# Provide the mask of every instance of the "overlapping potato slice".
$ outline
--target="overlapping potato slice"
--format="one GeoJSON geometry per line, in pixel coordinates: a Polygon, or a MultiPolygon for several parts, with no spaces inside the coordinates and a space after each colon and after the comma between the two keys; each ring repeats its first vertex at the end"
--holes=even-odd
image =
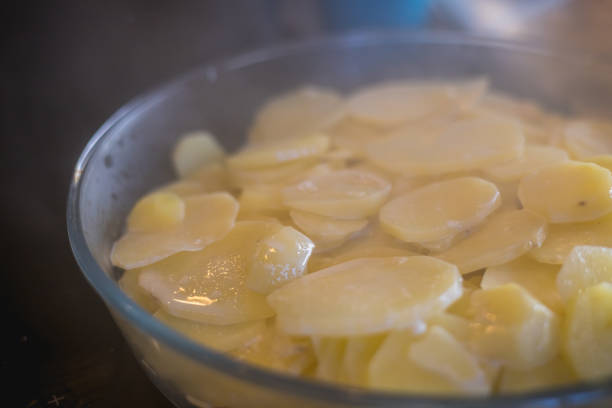
{"type": "Polygon", "coordinates": [[[580,378],[588,380],[600,380],[612,374],[612,282],[603,282],[577,293],[567,306],[567,315],[564,327],[564,351],[570,362],[580,378]]]}
{"type": "Polygon", "coordinates": [[[510,283],[515,283],[526,289],[529,293],[556,313],[563,313],[563,304],[557,286],[557,275],[559,272],[559,267],[555,265],[545,264],[534,261],[526,257],[522,257],[518,259],[506,264],[487,268],[482,278],[481,285],[482,289],[490,289],[510,283]]]}
{"type": "Polygon", "coordinates": [[[346,105],[346,112],[349,117],[384,128],[393,127],[412,120],[419,119],[434,113],[444,114],[460,107],[471,106],[482,96],[487,86],[486,80],[474,80],[455,85],[441,83],[389,82],[376,85],[362,89],[349,98],[346,105]]]}
{"type": "Polygon", "coordinates": [[[231,185],[240,188],[246,188],[262,184],[282,184],[293,178],[298,176],[312,168],[315,162],[310,159],[304,159],[273,166],[265,167],[257,169],[240,169],[230,168],[229,175],[231,185]]]}
{"type": "Polygon", "coordinates": [[[368,373],[370,362],[387,335],[385,334],[376,334],[367,336],[352,336],[347,339],[342,362],[342,379],[346,382],[350,384],[364,387],[368,385],[368,373]]]}
{"type": "Polygon", "coordinates": [[[295,225],[305,233],[317,245],[317,249],[321,248],[328,249],[339,245],[346,241],[352,235],[364,229],[368,224],[368,220],[362,219],[348,220],[322,216],[298,210],[290,210],[290,216],[295,225]]]}
{"type": "Polygon", "coordinates": [[[568,160],[567,152],[561,149],[551,146],[526,145],[525,149],[522,157],[484,169],[486,175],[497,181],[505,182],[518,180],[523,176],[531,172],[551,164],[562,162],[568,160]]]}
{"type": "Polygon", "coordinates": [[[219,325],[202,323],[173,316],[162,309],[160,309],[153,315],[158,319],[175,330],[194,341],[215,349],[221,351],[231,351],[242,347],[250,342],[258,340],[263,334],[266,329],[266,324],[264,320],[259,320],[227,325],[219,325]]]}
{"type": "Polygon", "coordinates": [[[264,297],[248,288],[245,283],[247,276],[247,266],[252,259],[257,241],[264,239],[282,228],[280,224],[273,222],[244,221],[236,224],[232,230],[220,240],[197,252],[184,252],[143,268],[139,281],[140,285],[156,297],[166,311],[175,316],[204,323],[226,325],[242,323],[272,316],[274,313],[267,304],[264,297]]]}
{"type": "Polygon", "coordinates": [[[595,156],[606,154],[612,154],[612,124],[602,121],[592,120],[594,121],[574,121],[567,124],[564,130],[564,138],[565,146],[575,158],[582,160],[595,156]]]}
{"type": "Polygon", "coordinates": [[[550,225],[548,231],[546,239],[541,247],[532,249],[528,254],[531,257],[540,262],[554,264],[562,264],[575,246],[579,246],[586,245],[612,247],[612,213],[592,221],[577,223],[554,224],[550,225]]]}
{"type": "Polygon", "coordinates": [[[232,187],[230,180],[230,174],[225,163],[217,162],[208,163],[196,169],[187,176],[184,180],[187,181],[194,181],[199,183],[204,192],[212,193],[210,192],[231,191],[232,187]]]}
{"type": "Polygon", "coordinates": [[[377,165],[390,171],[415,175],[441,174],[479,169],[491,166],[521,157],[524,149],[524,137],[521,129],[517,122],[501,118],[483,116],[458,120],[450,123],[435,124],[408,132],[400,130],[389,136],[371,143],[367,147],[367,157],[377,165]]]}
{"type": "Polygon", "coordinates": [[[144,309],[153,314],[160,306],[158,301],[149,293],[140,286],[138,282],[140,274],[140,269],[125,270],[118,282],[120,288],[135,302],[144,309]]]}
{"type": "Polygon", "coordinates": [[[347,342],[347,338],[312,337],[313,346],[317,360],[317,364],[315,372],[316,377],[323,380],[340,382],[344,381],[343,361],[347,342]]]}
{"type": "Polygon", "coordinates": [[[526,370],[545,364],[555,356],[559,349],[559,319],[551,310],[532,296],[523,288],[514,283],[510,283],[490,289],[475,291],[471,297],[471,306],[474,315],[473,319],[476,324],[472,332],[470,342],[472,348],[484,357],[500,362],[513,369],[526,370]]]}
{"type": "Polygon", "coordinates": [[[177,195],[183,198],[204,193],[204,190],[199,182],[191,180],[178,180],[180,181],[173,182],[163,186],[156,191],[161,192],[172,193],[177,195]]]}
{"type": "Polygon", "coordinates": [[[111,254],[111,260],[114,265],[126,269],[136,268],[151,264],[182,251],[197,251],[204,248],[224,236],[233,226],[238,210],[238,204],[234,198],[227,193],[213,193],[193,196],[184,198],[185,214],[183,220],[172,228],[153,232],[128,231],[114,244],[111,254]],[[210,214],[216,214],[212,218],[210,214]]]}
{"type": "Polygon", "coordinates": [[[280,230],[260,240],[256,244],[252,259],[247,268],[248,272],[246,280],[246,286],[259,293],[268,294],[274,290],[302,276],[306,273],[307,264],[314,247],[313,243],[308,237],[291,227],[282,227],[280,230]]]}
{"type": "Polygon", "coordinates": [[[438,255],[439,258],[456,265],[463,274],[491,266],[500,265],[519,257],[533,248],[540,246],[546,237],[546,219],[528,210],[512,210],[493,215],[482,227],[467,238],[459,242],[448,250],[438,255]]]}
{"type": "Polygon", "coordinates": [[[354,157],[364,157],[367,147],[369,143],[382,137],[386,134],[376,127],[347,118],[346,118],[328,130],[331,140],[333,145],[351,152],[354,157]]]}
{"type": "Polygon", "coordinates": [[[340,170],[313,176],[283,189],[282,194],[284,204],[292,209],[342,219],[363,219],[375,213],[383,203],[390,191],[391,187],[390,183],[375,174],[356,170],[340,170]]]}
{"type": "Polygon", "coordinates": [[[172,155],[173,164],[176,172],[180,177],[184,177],[206,164],[222,161],[225,157],[225,151],[219,144],[214,136],[208,132],[202,131],[188,133],[181,137],[179,141],[176,145],[172,155]]]}
{"type": "Polygon", "coordinates": [[[426,319],[444,309],[461,295],[461,277],[454,266],[431,257],[415,256],[411,257],[370,258],[355,259],[302,277],[278,289],[268,296],[268,303],[276,311],[279,327],[285,332],[296,335],[342,336],[370,334],[392,329],[410,328],[414,330],[421,329],[426,319]]]}
{"type": "Polygon", "coordinates": [[[341,116],[342,98],[334,90],[313,86],[308,86],[282,95],[271,100],[264,105],[256,115],[253,128],[249,136],[250,141],[255,143],[266,142],[274,142],[291,138],[303,136],[330,125],[341,116]]]}
{"type": "Polygon", "coordinates": [[[420,244],[452,239],[459,233],[473,227],[481,222],[501,204],[500,193],[494,184],[482,179],[474,177],[465,177],[431,184],[417,189],[400,196],[385,204],[380,210],[379,217],[382,228],[398,239],[408,242],[420,244]]]}
{"type": "Polygon", "coordinates": [[[260,213],[286,211],[286,207],[282,203],[281,189],[282,187],[278,185],[259,184],[243,188],[239,196],[240,212],[243,213],[260,213]]]}
{"type": "Polygon", "coordinates": [[[556,357],[549,362],[541,366],[528,370],[522,370],[504,369],[501,378],[499,385],[499,392],[503,394],[510,393],[519,393],[556,388],[576,382],[577,378],[575,373],[568,363],[561,357],[556,357]]]}
{"type": "Polygon", "coordinates": [[[570,253],[563,264],[556,278],[557,287],[561,297],[566,302],[577,293],[589,287],[602,282],[607,282],[612,283],[612,248],[608,248],[592,246],[576,246],[570,253]]]}
{"type": "Polygon", "coordinates": [[[518,190],[518,195],[523,206],[545,217],[552,223],[583,222],[596,219],[612,211],[612,175],[610,171],[595,164],[571,161],[551,165],[529,174],[521,179],[518,190]]]}
{"type": "Polygon", "coordinates": [[[598,165],[611,171],[612,173],[612,154],[602,154],[604,155],[599,155],[590,157],[583,160],[584,161],[594,163],[598,165]]]}
{"type": "Polygon", "coordinates": [[[183,199],[174,193],[166,192],[154,192],[144,197],[137,202],[127,218],[127,227],[128,231],[137,232],[157,232],[171,229],[182,222],[185,216],[185,203],[183,199]]]}

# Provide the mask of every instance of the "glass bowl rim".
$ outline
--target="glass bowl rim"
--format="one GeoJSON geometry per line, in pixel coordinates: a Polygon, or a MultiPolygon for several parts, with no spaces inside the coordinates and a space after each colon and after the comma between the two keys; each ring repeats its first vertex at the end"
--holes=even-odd
{"type": "Polygon", "coordinates": [[[87,143],[76,164],[70,183],[67,206],[67,225],[70,244],[73,254],[84,276],[109,308],[119,312],[121,316],[137,329],[162,342],[173,350],[189,359],[226,375],[250,384],[312,400],[330,403],[387,406],[402,406],[412,404],[445,407],[451,405],[458,407],[485,407],[493,405],[500,407],[512,407],[540,402],[564,401],[570,403],[584,403],[612,396],[612,380],[595,383],[581,383],[565,387],[525,393],[480,397],[458,396],[442,396],[370,390],[364,388],[336,385],[322,381],[294,376],[244,363],[188,339],[156,319],[125,294],[111,277],[106,274],[96,261],[86,242],[80,214],[82,177],[101,144],[114,128],[147,107],[180,91],[182,85],[195,78],[205,76],[213,80],[221,73],[235,71],[259,63],[308,51],[382,44],[411,44],[451,46],[468,46],[507,50],[515,53],[530,54],[578,63],[586,68],[602,70],[612,77],[612,65],[602,64],[595,56],[573,52],[567,56],[566,50],[537,47],[516,41],[497,39],[463,33],[436,30],[402,31],[384,31],[378,30],[353,32],[282,43],[253,50],[203,65],[129,101],[108,118],[87,143]]]}

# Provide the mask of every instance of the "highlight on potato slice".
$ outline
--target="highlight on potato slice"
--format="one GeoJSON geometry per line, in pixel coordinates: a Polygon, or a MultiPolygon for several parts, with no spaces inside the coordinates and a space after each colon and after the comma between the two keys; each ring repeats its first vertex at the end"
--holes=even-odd
{"type": "Polygon", "coordinates": [[[538,391],[566,386],[576,382],[577,377],[570,365],[560,356],[543,365],[529,370],[522,370],[504,369],[501,378],[499,385],[499,391],[501,394],[522,393],[532,391],[538,391]]]}
{"type": "Polygon", "coordinates": [[[262,294],[269,294],[274,290],[306,274],[307,264],[315,245],[308,237],[291,227],[283,227],[278,231],[257,242],[252,259],[247,268],[246,286],[255,291],[262,294]]]}
{"type": "Polygon", "coordinates": [[[612,154],[612,124],[602,121],[592,120],[594,121],[574,121],[567,124],[564,130],[564,138],[565,146],[574,157],[581,160],[604,154],[612,154]]]}
{"type": "Polygon", "coordinates": [[[431,257],[415,256],[411,257],[369,258],[355,259],[302,277],[278,289],[268,296],[267,301],[277,314],[278,325],[285,332],[295,335],[341,336],[372,334],[392,329],[405,329],[420,330],[428,317],[443,310],[461,295],[461,277],[454,266],[431,257]]]}
{"type": "Polygon", "coordinates": [[[562,299],[566,302],[579,292],[589,287],[604,282],[612,283],[612,248],[608,248],[592,246],[575,246],[563,264],[556,278],[557,287],[562,299]]]}
{"type": "Polygon", "coordinates": [[[607,215],[592,221],[577,223],[551,224],[544,242],[541,247],[532,249],[528,255],[539,262],[554,264],[562,264],[575,246],[595,246],[612,247],[612,214],[607,215]]]}
{"type": "Polygon", "coordinates": [[[453,238],[456,234],[476,226],[501,205],[500,194],[496,186],[488,181],[474,177],[466,177],[430,184],[400,196],[385,204],[380,210],[379,217],[383,229],[398,239],[413,243],[428,243],[453,238]]]}
{"type": "Polygon", "coordinates": [[[187,176],[192,173],[203,165],[221,161],[225,159],[225,152],[223,148],[211,133],[204,131],[190,132],[181,137],[179,141],[176,145],[172,155],[172,160],[176,173],[181,177],[187,176]]]}
{"type": "Polygon", "coordinates": [[[564,351],[568,359],[580,378],[586,380],[601,380],[612,374],[612,327],[610,323],[612,319],[612,282],[603,282],[578,292],[568,305],[564,329],[564,351]]]}
{"type": "Polygon", "coordinates": [[[245,283],[247,276],[247,266],[255,251],[256,242],[280,230],[283,226],[274,222],[243,221],[239,223],[223,238],[200,251],[179,253],[161,261],[143,268],[139,279],[140,285],[158,299],[166,312],[178,317],[203,323],[225,325],[236,324],[271,317],[274,313],[267,304],[264,296],[249,289],[245,283]]]}
{"type": "Polygon", "coordinates": [[[307,86],[302,88],[292,91],[270,100],[259,110],[255,118],[254,125],[249,137],[250,141],[257,143],[274,142],[303,136],[328,126],[341,117],[342,99],[338,93],[330,89],[314,86],[307,86]]]}
{"type": "Polygon", "coordinates": [[[283,203],[292,209],[308,212],[319,215],[344,219],[362,219],[375,213],[380,207],[390,192],[391,186],[389,182],[371,173],[355,170],[340,170],[314,176],[287,187],[282,191],[283,203]]]}
{"type": "Polygon", "coordinates": [[[533,248],[541,246],[546,236],[546,219],[528,210],[513,210],[493,215],[481,228],[465,239],[459,242],[448,250],[438,255],[439,258],[456,265],[463,274],[471,272],[487,267],[503,264],[519,257],[533,248]]]}
{"type": "Polygon", "coordinates": [[[415,175],[432,175],[481,169],[521,157],[524,149],[524,137],[520,126],[514,121],[493,117],[482,116],[454,121],[449,124],[437,124],[425,127],[418,131],[405,132],[400,129],[390,136],[368,144],[367,157],[377,165],[390,171],[415,175]]]}
{"type": "Polygon", "coordinates": [[[610,171],[595,164],[569,161],[548,166],[523,177],[519,183],[518,195],[524,207],[533,211],[547,218],[552,223],[580,222],[593,220],[612,212],[612,175],[610,171]]]}
{"type": "Polygon", "coordinates": [[[525,149],[522,157],[484,169],[485,174],[497,181],[514,181],[518,180],[523,176],[529,173],[551,164],[567,161],[568,157],[567,152],[559,148],[551,146],[526,145],[525,149]]]}
{"type": "Polygon", "coordinates": [[[178,195],[168,192],[154,192],[144,197],[137,202],[127,218],[127,227],[128,231],[141,232],[156,232],[170,229],[183,221],[185,214],[185,202],[178,195]]]}
{"type": "Polygon", "coordinates": [[[559,350],[559,318],[548,308],[532,296],[522,287],[514,283],[510,283],[490,289],[475,291],[471,297],[471,305],[474,315],[473,319],[476,324],[472,333],[470,341],[471,347],[484,357],[498,361],[511,369],[526,370],[545,364],[554,358],[559,350]]]}
{"type": "Polygon", "coordinates": [[[556,313],[563,313],[563,304],[557,286],[557,277],[560,268],[556,265],[545,264],[534,261],[527,257],[522,257],[509,263],[497,266],[487,268],[483,276],[480,286],[484,289],[490,289],[510,283],[515,283],[526,289],[529,293],[556,313]]]}
{"type": "Polygon", "coordinates": [[[229,193],[212,193],[188,197],[184,198],[185,210],[185,215],[182,221],[171,229],[153,232],[127,231],[114,245],[111,252],[111,261],[113,265],[126,269],[138,268],[161,260],[182,251],[199,251],[224,236],[234,225],[238,209],[238,203],[229,193]],[[212,218],[210,214],[216,214],[212,218]]]}
{"type": "Polygon", "coordinates": [[[339,245],[346,241],[352,235],[364,229],[369,224],[367,219],[348,220],[322,216],[298,210],[290,210],[290,217],[297,227],[310,237],[317,246],[317,248],[322,247],[326,249],[339,245]]]}

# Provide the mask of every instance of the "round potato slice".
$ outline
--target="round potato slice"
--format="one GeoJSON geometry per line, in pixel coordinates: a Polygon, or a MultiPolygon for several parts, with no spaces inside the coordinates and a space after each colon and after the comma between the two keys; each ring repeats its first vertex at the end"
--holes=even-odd
{"type": "Polygon", "coordinates": [[[580,378],[587,380],[601,380],[612,375],[612,328],[610,324],[612,320],[612,283],[604,282],[578,293],[568,305],[564,331],[565,353],[580,378]]]}
{"type": "Polygon", "coordinates": [[[452,239],[458,233],[473,227],[481,222],[496,209],[501,205],[500,193],[494,184],[482,179],[474,177],[465,177],[431,184],[417,189],[400,196],[385,204],[380,210],[379,217],[382,226],[388,233],[401,240],[413,243],[426,243],[448,239],[452,239]]]}
{"type": "Polygon", "coordinates": [[[224,160],[225,156],[225,151],[219,144],[211,133],[203,131],[189,133],[181,137],[179,141],[176,145],[172,155],[172,160],[176,173],[181,177],[185,177],[199,168],[204,165],[224,160]]]}
{"type": "Polygon", "coordinates": [[[554,264],[562,264],[574,247],[586,245],[595,246],[612,247],[612,213],[593,221],[578,223],[552,224],[549,227],[546,239],[541,247],[532,249],[528,255],[539,262],[554,264]]]}
{"type": "Polygon", "coordinates": [[[155,192],[144,197],[138,201],[130,213],[127,220],[127,227],[128,231],[141,232],[153,232],[167,230],[182,222],[185,216],[185,202],[176,194],[169,192],[155,192]]]}
{"type": "Polygon", "coordinates": [[[572,155],[578,159],[587,159],[594,156],[606,154],[612,154],[612,124],[601,121],[575,121],[567,124],[564,131],[565,145],[572,155]]]}
{"type": "Polygon", "coordinates": [[[381,130],[369,125],[347,118],[338,123],[328,131],[333,145],[351,152],[356,157],[365,157],[365,152],[369,143],[382,137],[385,134],[381,130]]]}
{"type": "Polygon", "coordinates": [[[417,256],[413,257],[365,258],[352,260],[302,277],[280,288],[268,296],[268,302],[277,313],[279,327],[288,334],[301,335],[341,336],[370,334],[392,329],[412,328],[419,331],[428,317],[443,310],[462,294],[461,277],[454,266],[430,257],[417,256]]]}
{"type": "Polygon", "coordinates": [[[367,148],[367,157],[377,165],[390,171],[415,175],[439,174],[480,169],[521,157],[524,149],[524,137],[520,126],[514,121],[493,117],[480,117],[458,120],[449,124],[436,124],[408,132],[401,130],[387,137],[369,144],[367,148]]]}
{"type": "Polygon", "coordinates": [[[368,224],[368,220],[364,219],[358,220],[348,220],[332,218],[297,210],[290,210],[290,216],[296,226],[306,234],[316,245],[328,249],[339,245],[346,241],[351,235],[364,229],[368,224]]]}
{"type": "Polygon", "coordinates": [[[238,211],[238,203],[229,193],[213,193],[192,196],[184,198],[185,208],[185,215],[182,222],[167,230],[151,232],[128,231],[115,243],[111,252],[111,261],[113,265],[126,269],[131,269],[148,265],[182,251],[197,251],[202,249],[221,238],[233,227],[238,211]],[[214,217],[209,216],[214,213],[214,217]]]}
{"type": "Polygon", "coordinates": [[[608,248],[591,246],[576,246],[571,252],[563,264],[556,278],[557,287],[562,299],[567,302],[573,296],[578,292],[602,282],[608,282],[612,283],[612,248],[608,248]]]}
{"type": "Polygon", "coordinates": [[[518,180],[523,176],[531,172],[539,169],[548,165],[569,160],[566,151],[552,146],[544,146],[526,145],[523,157],[488,168],[484,169],[485,174],[497,181],[514,181],[518,180]]]}
{"type": "Polygon", "coordinates": [[[472,235],[457,244],[448,250],[438,255],[439,258],[456,265],[462,273],[469,273],[486,267],[504,264],[524,254],[531,249],[540,246],[546,237],[546,219],[528,210],[512,210],[492,216],[483,226],[472,235]]]}
{"type": "Polygon", "coordinates": [[[313,176],[293,185],[286,187],[282,192],[284,204],[292,209],[308,212],[315,214],[343,219],[362,219],[375,213],[383,203],[391,190],[391,184],[382,178],[369,172],[354,170],[340,170],[313,176]]]}
{"type": "Polygon", "coordinates": [[[596,219],[612,211],[612,175],[610,171],[595,164],[571,161],[551,165],[529,174],[521,179],[518,190],[518,196],[523,206],[545,217],[552,223],[562,223],[587,221],[596,219]]]}

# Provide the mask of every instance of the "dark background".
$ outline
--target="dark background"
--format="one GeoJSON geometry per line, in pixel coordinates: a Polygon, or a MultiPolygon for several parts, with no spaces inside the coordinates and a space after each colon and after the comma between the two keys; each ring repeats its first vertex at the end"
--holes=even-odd
{"type": "MultiPolygon", "coordinates": [[[[365,28],[437,28],[478,31],[486,35],[508,35],[475,27],[455,15],[449,1],[344,0],[310,1],[221,0],[179,1],[130,0],[89,1],[88,0],[3,2],[1,7],[2,55],[0,62],[1,98],[0,247],[4,262],[0,274],[4,316],[0,361],[2,391],[0,406],[31,407],[167,407],[171,406],[144,376],[105,308],[78,270],[68,246],[65,222],[65,204],[72,167],[88,139],[110,114],[130,99],[164,81],[207,61],[277,42],[365,28]]],[[[585,50],[607,60],[612,54],[612,2],[603,0],[562,1],[525,20],[518,40],[563,48],[585,50]]]]}

